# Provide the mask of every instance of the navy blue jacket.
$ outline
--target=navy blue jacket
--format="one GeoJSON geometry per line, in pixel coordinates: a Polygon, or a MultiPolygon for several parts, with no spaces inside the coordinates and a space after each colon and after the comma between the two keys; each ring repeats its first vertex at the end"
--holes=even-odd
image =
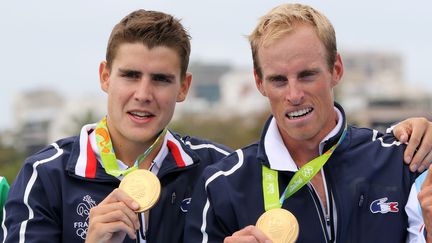
{"type": "MultiPolygon", "coordinates": [[[[6,233],[6,242],[14,243],[24,239],[27,242],[84,242],[88,226],[89,209],[100,202],[119,185],[119,179],[107,174],[102,166],[95,158],[93,151],[86,148],[87,140],[86,135],[82,132],[80,136],[63,139],[52,144],[26,160],[19,174],[11,187],[8,200],[5,207],[6,216],[5,225],[0,235],[0,243],[6,233]],[[24,232],[20,238],[20,231],[24,232]]],[[[219,160],[232,151],[228,148],[205,140],[186,136],[182,138],[169,132],[177,144],[177,153],[173,153],[171,146],[158,173],[162,188],[159,201],[150,211],[150,220],[146,237],[148,243],[159,242],[182,242],[184,222],[193,189],[204,167],[219,160]],[[186,156],[189,162],[185,164],[181,156],[186,156]]],[[[125,242],[135,242],[126,237],[125,242]]]]}
{"type": "MultiPolygon", "coordinates": [[[[331,213],[329,218],[325,218],[324,212],[318,196],[310,183],[303,187],[292,196],[284,201],[282,207],[292,212],[297,218],[300,228],[298,243],[312,243],[336,242],[340,243],[359,242],[367,243],[376,242],[392,243],[405,241],[407,235],[408,217],[404,209],[417,174],[411,173],[403,161],[404,146],[394,140],[391,134],[382,135],[370,129],[348,126],[346,137],[323,167],[328,192],[333,198],[329,203],[331,209],[334,205],[336,210],[331,213]],[[338,227],[329,231],[325,228],[327,224],[338,227]]],[[[201,179],[196,186],[190,210],[186,218],[185,242],[223,242],[224,238],[249,225],[255,225],[258,219],[264,212],[264,205],[262,181],[262,166],[270,166],[264,141],[272,116],[266,124],[260,141],[236,151],[219,162],[206,168],[201,179]]],[[[289,171],[279,171],[279,194],[283,192],[295,172],[289,171]]],[[[337,142],[342,133],[341,129],[338,134],[329,139],[324,146],[324,152],[337,142]]],[[[338,107],[342,113],[342,108],[338,107]]]]}

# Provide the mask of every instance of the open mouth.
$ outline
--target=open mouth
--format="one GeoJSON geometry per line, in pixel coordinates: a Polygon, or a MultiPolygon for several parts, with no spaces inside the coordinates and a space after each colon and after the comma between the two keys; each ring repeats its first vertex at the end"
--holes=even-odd
{"type": "Polygon", "coordinates": [[[154,115],[152,113],[146,112],[132,111],[134,112],[128,112],[129,114],[138,119],[144,119],[154,117],[154,115]]]}
{"type": "Polygon", "coordinates": [[[307,108],[306,108],[299,110],[287,113],[286,116],[290,119],[295,119],[303,117],[309,114],[313,111],[313,108],[309,108],[311,107],[307,108]]]}

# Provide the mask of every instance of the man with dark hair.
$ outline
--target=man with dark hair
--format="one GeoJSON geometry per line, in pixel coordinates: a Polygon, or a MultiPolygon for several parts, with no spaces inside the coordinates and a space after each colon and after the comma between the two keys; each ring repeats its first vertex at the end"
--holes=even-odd
{"type": "Polygon", "coordinates": [[[108,94],[108,115],[100,121],[83,127],[79,136],[59,140],[36,154],[28,158],[11,188],[10,196],[6,204],[6,218],[1,238],[7,242],[85,242],[133,242],[178,242],[182,240],[184,219],[195,183],[205,166],[220,159],[230,152],[229,148],[204,140],[187,136],[183,137],[167,129],[177,102],[181,102],[186,98],[192,77],[187,71],[190,52],[190,37],[179,21],[172,16],[161,12],[138,10],[128,15],[115,26],[109,39],[106,58],[99,67],[101,89],[108,94]],[[159,200],[149,212],[136,214],[137,203],[123,191],[116,189],[124,176],[136,169],[149,170],[159,178],[162,187],[159,200]]]}

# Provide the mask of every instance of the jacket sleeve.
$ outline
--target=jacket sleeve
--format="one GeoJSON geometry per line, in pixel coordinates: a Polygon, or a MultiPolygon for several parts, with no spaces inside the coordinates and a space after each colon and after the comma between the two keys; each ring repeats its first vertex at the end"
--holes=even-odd
{"type": "Polygon", "coordinates": [[[412,185],[407,203],[405,210],[407,214],[408,218],[408,234],[406,242],[409,243],[426,243],[425,234],[425,226],[421,210],[420,204],[417,197],[418,193],[423,182],[427,174],[427,170],[421,174],[416,180],[414,184],[412,185]]]}
{"type": "MultiPolygon", "coordinates": [[[[213,186],[221,186],[219,185],[214,185],[215,173],[213,176],[205,177],[207,176],[202,176],[195,188],[190,209],[186,217],[184,240],[185,243],[208,242],[222,242],[228,233],[224,229],[222,223],[218,222],[217,216],[215,212],[215,203],[211,196],[211,191],[213,186]]],[[[207,174],[208,174],[208,167],[203,175],[207,174]]],[[[220,198],[218,199],[222,200],[224,199],[220,198]]]]}
{"type": "Polygon", "coordinates": [[[56,193],[53,183],[50,180],[50,174],[40,166],[40,161],[32,162],[28,160],[24,165],[15,180],[10,189],[8,198],[5,207],[5,220],[2,224],[2,228],[3,234],[0,235],[0,242],[12,243],[19,242],[61,242],[61,228],[62,223],[59,219],[58,207],[52,203],[61,201],[54,198],[56,193]]]}

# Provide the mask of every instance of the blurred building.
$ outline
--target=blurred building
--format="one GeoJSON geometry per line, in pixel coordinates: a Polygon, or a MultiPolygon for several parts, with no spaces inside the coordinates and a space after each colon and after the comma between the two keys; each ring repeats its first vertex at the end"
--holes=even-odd
{"type": "Polygon", "coordinates": [[[192,73],[193,77],[190,93],[190,96],[203,99],[207,101],[211,105],[215,103],[219,102],[221,94],[219,81],[221,77],[231,69],[231,66],[226,64],[214,64],[198,62],[195,62],[190,65],[189,70],[192,73]]]}
{"type": "Polygon", "coordinates": [[[206,117],[210,116],[214,116],[221,120],[230,118],[234,116],[243,116],[257,114],[267,110],[268,106],[266,101],[256,88],[252,70],[247,68],[234,68],[226,65],[216,64],[194,63],[190,68],[193,78],[192,84],[188,95],[185,101],[177,105],[174,119],[179,119],[184,116],[194,116],[198,117],[202,116],[206,117]]]}
{"type": "Polygon", "coordinates": [[[223,75],[220,80],[221,98],[219,105],[220,114],[224,114],[224,116],[244,116],[256,114],[260,114],[268,110],[268,102],[261,94],[256,87],[252,70],[248,69],[237,69],[223,75]]]}
{"type": "Polygon", "coordinates": [[[52,123],[48,132],[48,141],[52,142],[68,136],[78,135],[83,125],[97,122],[106,115],[107,105],[106,96],[99,94],[98,95],[92,94],[82,94],[80,95],[69,99],[63,104],[61,112],[57,113],[54,118],[55,122],[52,123]]]}
{"type": "Polygon", "coordinates": [[[22,93],[15,97],[14,108],[14,125],[13,129],[14,145],[17,149],[26,153],[30,154],[61,138],[78,134],[81,127],[84,124],[96,122],[105,114],[106,108],[106,99],[95,95],[82,95],[67,99],[62,96],[58,91],[47,89],[34,89],[22,93]]]}
{"type": "Polygon", "coordinates": [[[15,137],[15,145],[19,150],[31,153],[38,150],[47,144],[48,136],[48,131],[54,118],[60,111],[64,103],[62,96],[58,93],[52,90],[46,89],[35,89],[24,92],[15,97],[13,113],[14,121],[13,125],[14,125],[13,129],[16,133],[15,137]]]}
{"type": "Polygon", "coordinates": [[[361,126],[372,127],[380,130],[408,117],[422,116],[432,120],[432,98],[430,90],[407,83],[403,71],[404,69],[402,57],[397,53],[387,52],[346,52],[342,54],[345,71],[341,84],[336,87],[336,100],[342,103],[351,122],[361,126]]]}

